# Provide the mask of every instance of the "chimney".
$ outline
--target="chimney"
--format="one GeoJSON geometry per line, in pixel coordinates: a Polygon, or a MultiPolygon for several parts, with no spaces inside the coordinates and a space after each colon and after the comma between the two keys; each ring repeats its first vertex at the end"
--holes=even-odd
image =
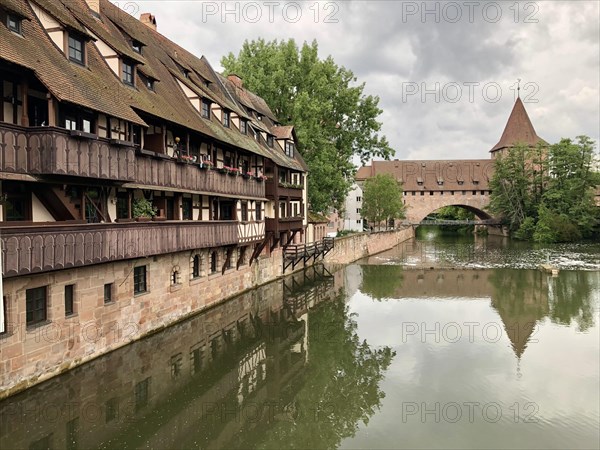
{"type": "Polygon", "coordinates": [[[232,82],[237,88],[242,89],[243,89],[243,82],[242,78],[237,75],[232,73],[227,76],[228,80],[232,82]]]}
{"type": "Polygon", "coordinates": [[[157,25],[156,21],[155,16],[150,13],[142,13],[140,17],[140,21],[147,26],[156,31],[157,29],[157,25]]]}
{"type": "Polygon", "coordinates": [[[93,13],[94,15],[99,16],[100,12],[100,0],[85,0],[88,6],[93,13]]]}

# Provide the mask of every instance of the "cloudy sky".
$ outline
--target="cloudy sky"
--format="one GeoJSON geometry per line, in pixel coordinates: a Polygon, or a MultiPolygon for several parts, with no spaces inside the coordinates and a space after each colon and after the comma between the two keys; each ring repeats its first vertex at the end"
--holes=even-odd
{"type": "Polygon", "coordinates": [[[159,32],[198,55],[205,55],[218,71],[221,57],[230,52],[237,53],[246,39],[294,39],[298,42],[318,40],[321,58],[331,54],[336,62],[352,70],[360,82],[366,82],[366,93],[379,96],[384,132],[400,159],[487,158],[489,149],[499,140],[515,99],[517,79],[521,78],[521,96],[539,136],[550,142],[584,133],[597,141],[600,136],[600,14],[598,1],[418,2],[386,1],[292,1],[278,0],[229,2],[192,0],[148,1],[114,1],[138,18],[141,12],[151,12],[156,16],[159,32]]]}

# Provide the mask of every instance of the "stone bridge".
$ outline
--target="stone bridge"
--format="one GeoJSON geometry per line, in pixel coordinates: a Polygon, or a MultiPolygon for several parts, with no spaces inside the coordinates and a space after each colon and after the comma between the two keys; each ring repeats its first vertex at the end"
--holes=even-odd
{"type": "Polygon", "coordinates": [[[456,206],[464,208],[472,212],[481,220],[488,220],[493,219],[486,209],[489,204],[490,193],[489,182],[492,176],[494,168],[494,159],[482,159],[480,160],[451,160],[373,161],[371,166],[361,167],[356,176],[356,180],[359,185],[367,179],[377,174],[390,174],[403,185],[403,202],[407,206],[406,215],[406,222],[413,224],[419,223],[429,215],[446,206],[456,206]]]}

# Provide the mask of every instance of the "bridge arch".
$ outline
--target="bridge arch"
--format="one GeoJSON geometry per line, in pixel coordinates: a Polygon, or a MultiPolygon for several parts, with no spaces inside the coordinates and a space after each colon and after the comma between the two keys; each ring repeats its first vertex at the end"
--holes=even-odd
{"type": "Polygon", "coordinates": [[[443,195],[436,193],[438,195],[410,196],[405,196],[404,201],[406,208],[406,221],[410,223],[419,223],[429,215],[444,207],[450,206],[461,207],[475,214],[475,216],[482,220],[489,220],[494,218],[485,210],[489,203],[489,194],[486,193],[482,195],[477,191],[477,195],[472,194],[466,195],[443,195]]]}

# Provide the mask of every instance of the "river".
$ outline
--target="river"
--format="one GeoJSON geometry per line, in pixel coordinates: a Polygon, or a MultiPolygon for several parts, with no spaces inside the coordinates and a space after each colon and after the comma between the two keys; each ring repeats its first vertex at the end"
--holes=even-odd
{"type": "Polygon", "coordinates": [[[274,448],[598,448],[600,444],[599,382],[600,326],[600,243],[588,243],[560,246],[537,246],[492,236],[446,235],[435,229],[420,229],[417,238],[386,252],[344,267],[315,267],[249,292],[138,342],[129,345],[0,403],[0,448],[274,448]],[[556,277],[537,269],[544,262],[561,269],[556,277]]]}

